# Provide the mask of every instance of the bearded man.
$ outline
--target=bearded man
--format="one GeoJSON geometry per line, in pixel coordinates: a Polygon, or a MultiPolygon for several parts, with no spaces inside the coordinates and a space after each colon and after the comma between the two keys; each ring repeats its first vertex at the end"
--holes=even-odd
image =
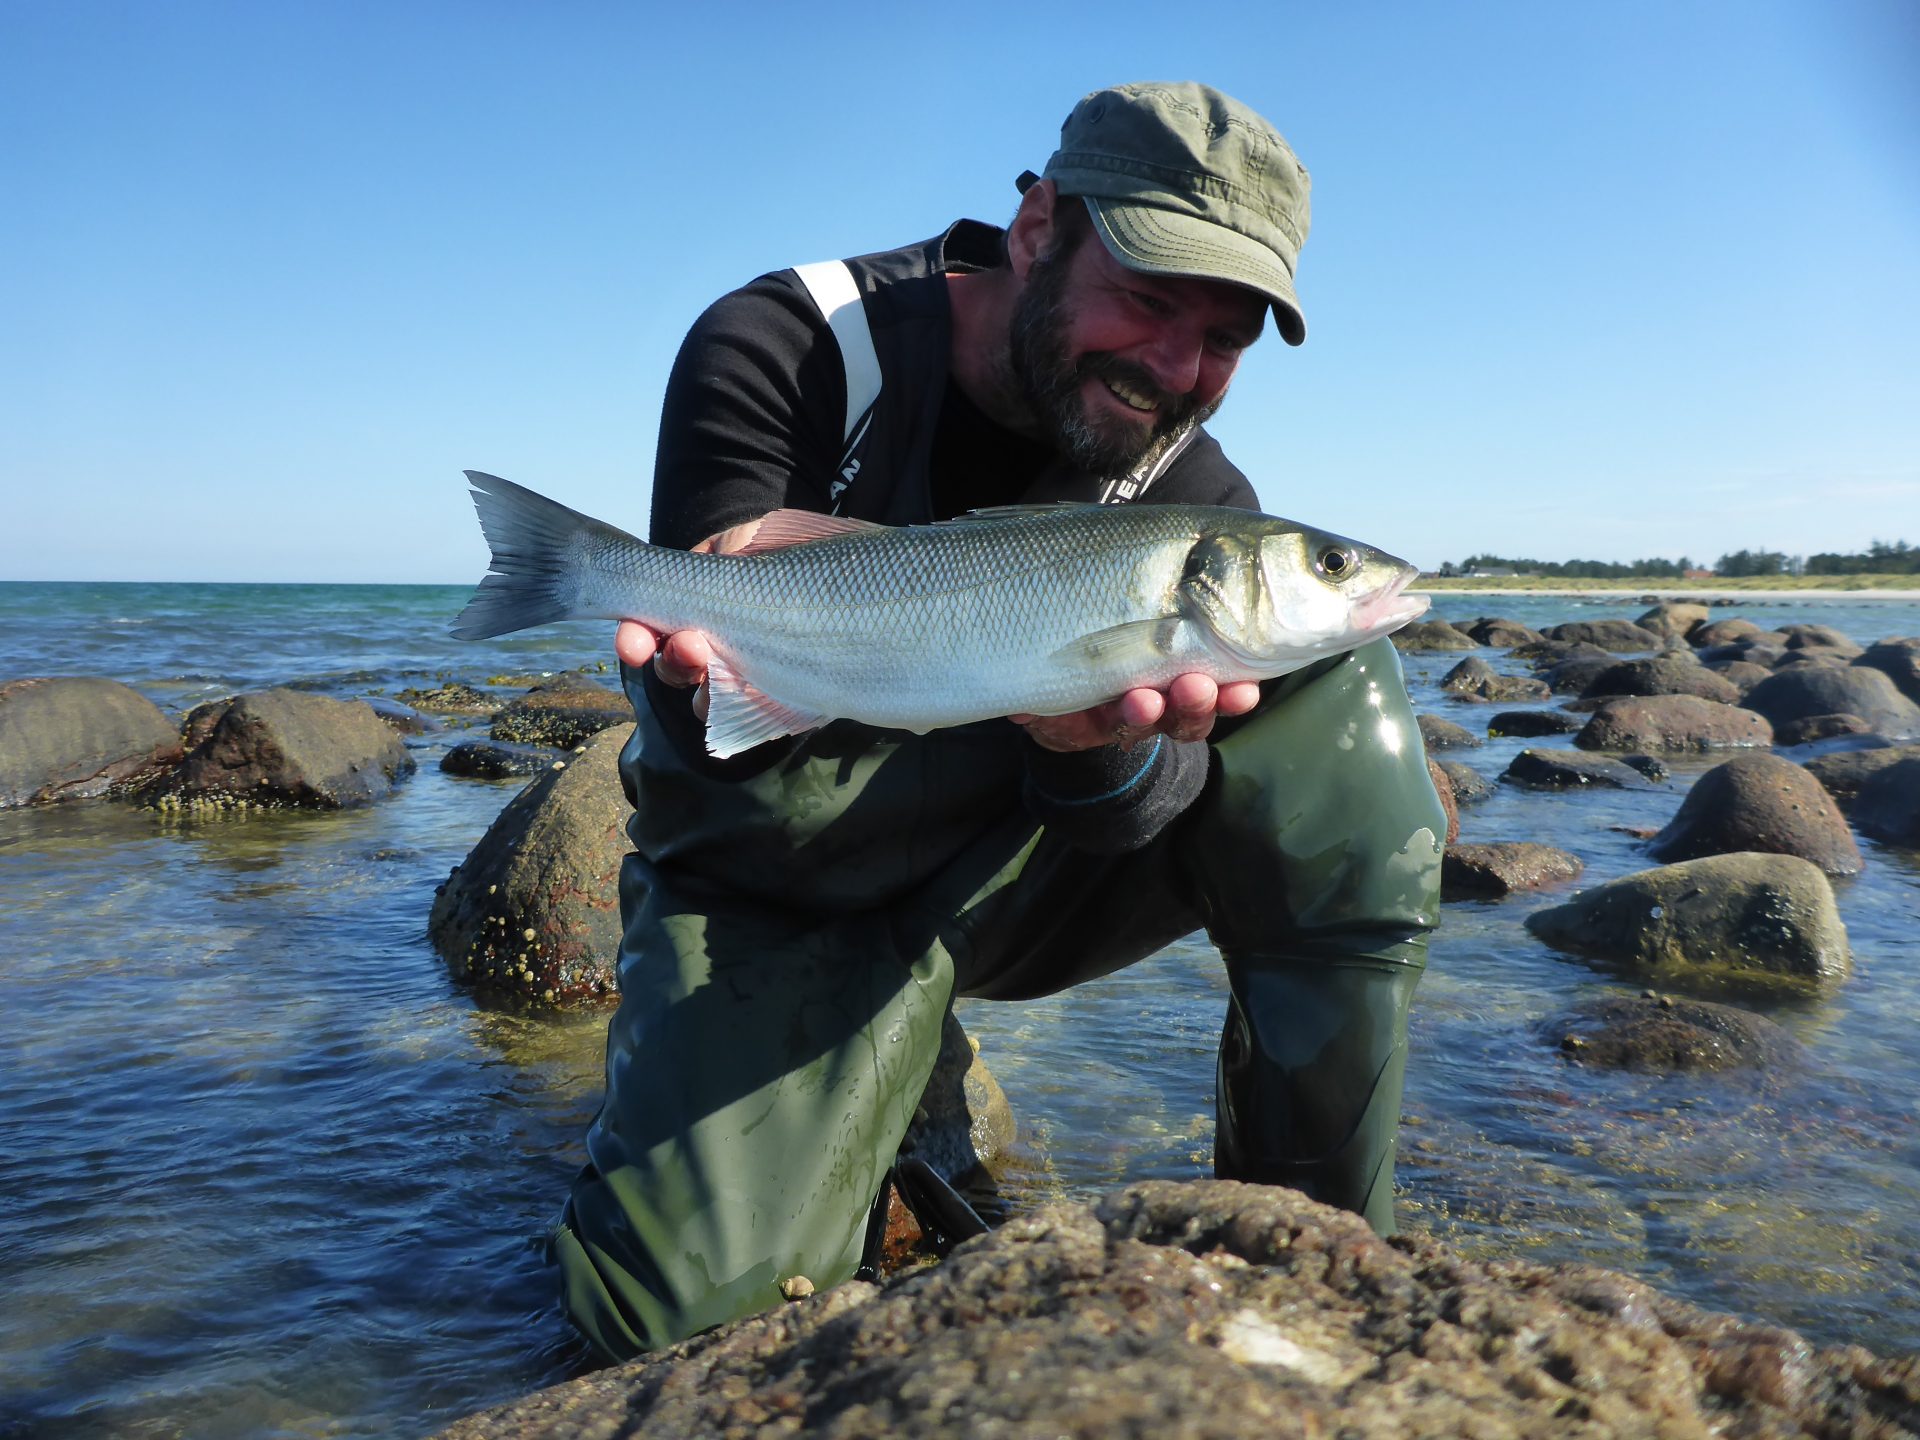
{"type": "MultiPolygon", "coordinates": [[[[794,1276],[823,1288],[856,1272],[872,1207],[927,1082],[952,997],[1030,998],[1115,971],[1202,927],[1221,951],[1232,991],[1218,1061],[1216,1173],[1297,1187],[1389,1232],[1407,1013],[1437,909],[1442,820],[1393,650],[1384,639],[1262,685],[1187,675],[1072,716],[1019,716],[916,736],[842,721],[720,761],[703,750],[705,636],[657,635],[629,621],[615,639],[638,724],[620,764],[635,810],[622,880],[621,1005],[609,1024],[606,1095],[554,1243],[567,1313],[603,1353],[619,1359],[776,1304],[794,1276]]],[[[1269,317],[1290,346],[1306,337],[1293,275],[1308,223],[1308,174],[1271,124],[1217,90],[1185,82],[1103,89],[1074,107],[1043,175],[1022,174],[1020,207],[1006,232],[965,219],[920,245],[767,275],[713,304],[686,338],[664,396],[650,538],[675,547],[739,550],[768,511],[795,507],[899,526],[995,505],[1070,501],[1258,506],[1252,486],[1203,428],[1269,317]]]]}

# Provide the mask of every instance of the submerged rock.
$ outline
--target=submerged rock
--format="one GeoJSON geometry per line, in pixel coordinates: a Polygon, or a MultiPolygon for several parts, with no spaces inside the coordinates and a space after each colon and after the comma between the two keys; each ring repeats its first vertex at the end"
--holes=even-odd
{"type": "Polygon", "coordinates": [[[921,1435],[1131,1437],[1182,1440],[1325,1436],[1361,1440],[1472,1436],[1886,1436],[1920,1412],[1920,1356],[1881,1361],[1858,1347],[1818,1350],[1794,1332],[1695,1309],[1627,1276],[1593,1267],[1469,1261],[1432,1239],[1381,1240],[1360,1220],[1286,1189],[1217,1180],[1134,1184],[1091,1205],[1053,1205],[961,1246],[945,1261],[875,1286],[857,1281],[466,1419],[441,1432],[442,1440],[808,1435],[859,1440],[921,1435]]]}
{"type": "Polygon", "coordinates": [[[1807,981],[1834,981],[1849,973],[1852,958],[1827,876],[1811,863],[1793,856],[1743,853],[1696,859],[1628,875],[1586,891],[1561,904],[1529,914],[1526,927],[1549,945],[1673,984],[1686,980],[1738,979],[1743,975],[1778,976],[1807,981]]]}
{"type": "Polygon", "coordinates": [[[1583,862],[1564,850],[1533,842],[1495,842],[1450,845],[1443,858],[1442,899],[1474,899],[1497,898],[1577,878],[1584,868],[1583,862]]]}
{"type": "Polygon", "coordinates": [[[1775,1072],[1799,1060],[1799,1043],[1772,1021],[1746,1010],[1712,1002],[1648,994],[1637,997],[1611,996],[1588,1002],[1542,1027],[1542,1036],[1570,1061],[1581,1066],[1658,1073],[1751,1069],[1775,1072]]]}
{"type": "Polygon", "coordinates": [[[187,733],[192,746],[183,763],[155,787],[156,802],[164,808],[215,806],[339,809],[366,805],[391,793],[416,765],[398,736],[364,702],[338,700],[308,692],[279,688],[245,694],[198,709],[190,715],[187,733]]]}
{"type": "Polygon", "coordinates": [[[1844,816],[1813,774],[1798,764],[1769,752],[1736,757],[1707,771],[1695,783],[1670,823],[1654,838],[1649,851],[1657,859],[1673,861],[1746,851],[1794,855],[1812,862],[1829,875],[1852,875],[1862,868],[1862,858],[1844,816]]]}
{"type": "Polygon", "coordinates": [[[179,729],[148,698],[118,681],[91,677],[33,677],[0,683],[0,809],[95,797],[129,791],[165,772],[183,757],[179,729]]]}

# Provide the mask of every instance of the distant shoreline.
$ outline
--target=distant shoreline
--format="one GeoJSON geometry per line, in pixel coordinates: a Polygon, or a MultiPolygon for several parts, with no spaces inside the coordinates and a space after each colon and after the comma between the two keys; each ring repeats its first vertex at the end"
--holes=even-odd
{"type": "Polygon", "coordinates": [[[1741,590],[1679,586],[1637,586],[1629,588],[1547,588],[1489,586],[1414,585],[1413,593],[1426,593],[1438,597],[1452,595],[1613,599],[1626,603],[1652,601],[1689,601],[1711,605],[1792,603],[1810,601],[1920,603],[1920,589],[1843,590],[1810,587],[1790,590],[1741,590]]]}

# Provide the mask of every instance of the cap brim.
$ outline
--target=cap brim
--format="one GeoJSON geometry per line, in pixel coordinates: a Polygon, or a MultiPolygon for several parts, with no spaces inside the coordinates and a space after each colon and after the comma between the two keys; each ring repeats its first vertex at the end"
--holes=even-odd
{"type": "Polygon", "coordinates": [[[1278,330],[1289,345],[1302,345],[1306,332],[1304,316],[1295,293],[1291,275],[1270,248],[1236,231],[1192,216],[1154,206],[1083,195],[1102,241],[1118,262],[1141,273],[1222,280],[1255,290],[1270,301],[1278,330]]]}

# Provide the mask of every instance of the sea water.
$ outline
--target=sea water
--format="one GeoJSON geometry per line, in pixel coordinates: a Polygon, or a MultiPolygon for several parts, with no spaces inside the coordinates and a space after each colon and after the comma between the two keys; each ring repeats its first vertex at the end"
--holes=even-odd
{"type": "MultiPolygon", "coordinates": [[[[586,1357],[557,1310],[541,1253],[600,1093],[604,1017],[496,1014],[451,982],[424,934],[433,892],[517,788],[444,775],[439,756],[475,731],[455,727],[407,741],[420,767],[393,798],[357,812],[187,819],[105,802],[0,814],[0,1436],[422,1436],[462,1414],[579,1372],[586,1357]]],[[[1401,1222],[1476,1255],[1590,1261],[1644,1276],[1687,1300],[1889,1352],[1920,1345],[1920,1107],[1908,1080],[1920,1067],[1920,861],[1867,841],[1865,872],[1834,886],[1854,948],[1854,975],[1823,998],[1770,1001],[1765,1012],[1800,1041],[1802,1060],[1774,1074],[1659,1077],[1596,1073],[1564,1062],[1551,1023],[1580,999],[1638,988],[1539,945],[1520,921],[1571,887],[1507,901],[1448,904],[1415,1007],[1399,1174],[1401,1222]]],[[[287,683],[350,698],[462,678],[508,697],[545,672],[610,666],[608,625],[569,625],[472,645],[445,637],[467,587],[0,584],[0,677],[88,673],[126,680],[173,713],[238,690],[287,683]]],[[[1226,994],[1216,955],[1194,938],[1112,978],[1037,1002],[961,1006],[1022,1126],[997,1202],[1007,1210],[1093,1196],[1126,1180],[1210,1173],[1214,1052],[1226,994]]],[[[1538,839],[1578,854],[1590,884],[1651,864],[1628,828],[1664,824],[1705,762],[1674,762],[1674,781],[1656,791],[1544,794],[1505,787],[1462,815],[1468,839],[1538,839]]],[[[1805,601],[1719,613],[1830,624],[1859,640],[1920,632],[1920,605],[1805,601]]],[[[1446,619],[1498,613],[1531,624],[1639,613],[1641,604],[1547,597],[1441,597],[1446,619]]],[[[1491,708],[1449,702],[1435,684],[1457,654],[1405,657],[1416,704],[1484,734],[1491,708]]],[[[1496,739],[1453,756],[1494,778],[1528,741],[1496,739]]]]}

